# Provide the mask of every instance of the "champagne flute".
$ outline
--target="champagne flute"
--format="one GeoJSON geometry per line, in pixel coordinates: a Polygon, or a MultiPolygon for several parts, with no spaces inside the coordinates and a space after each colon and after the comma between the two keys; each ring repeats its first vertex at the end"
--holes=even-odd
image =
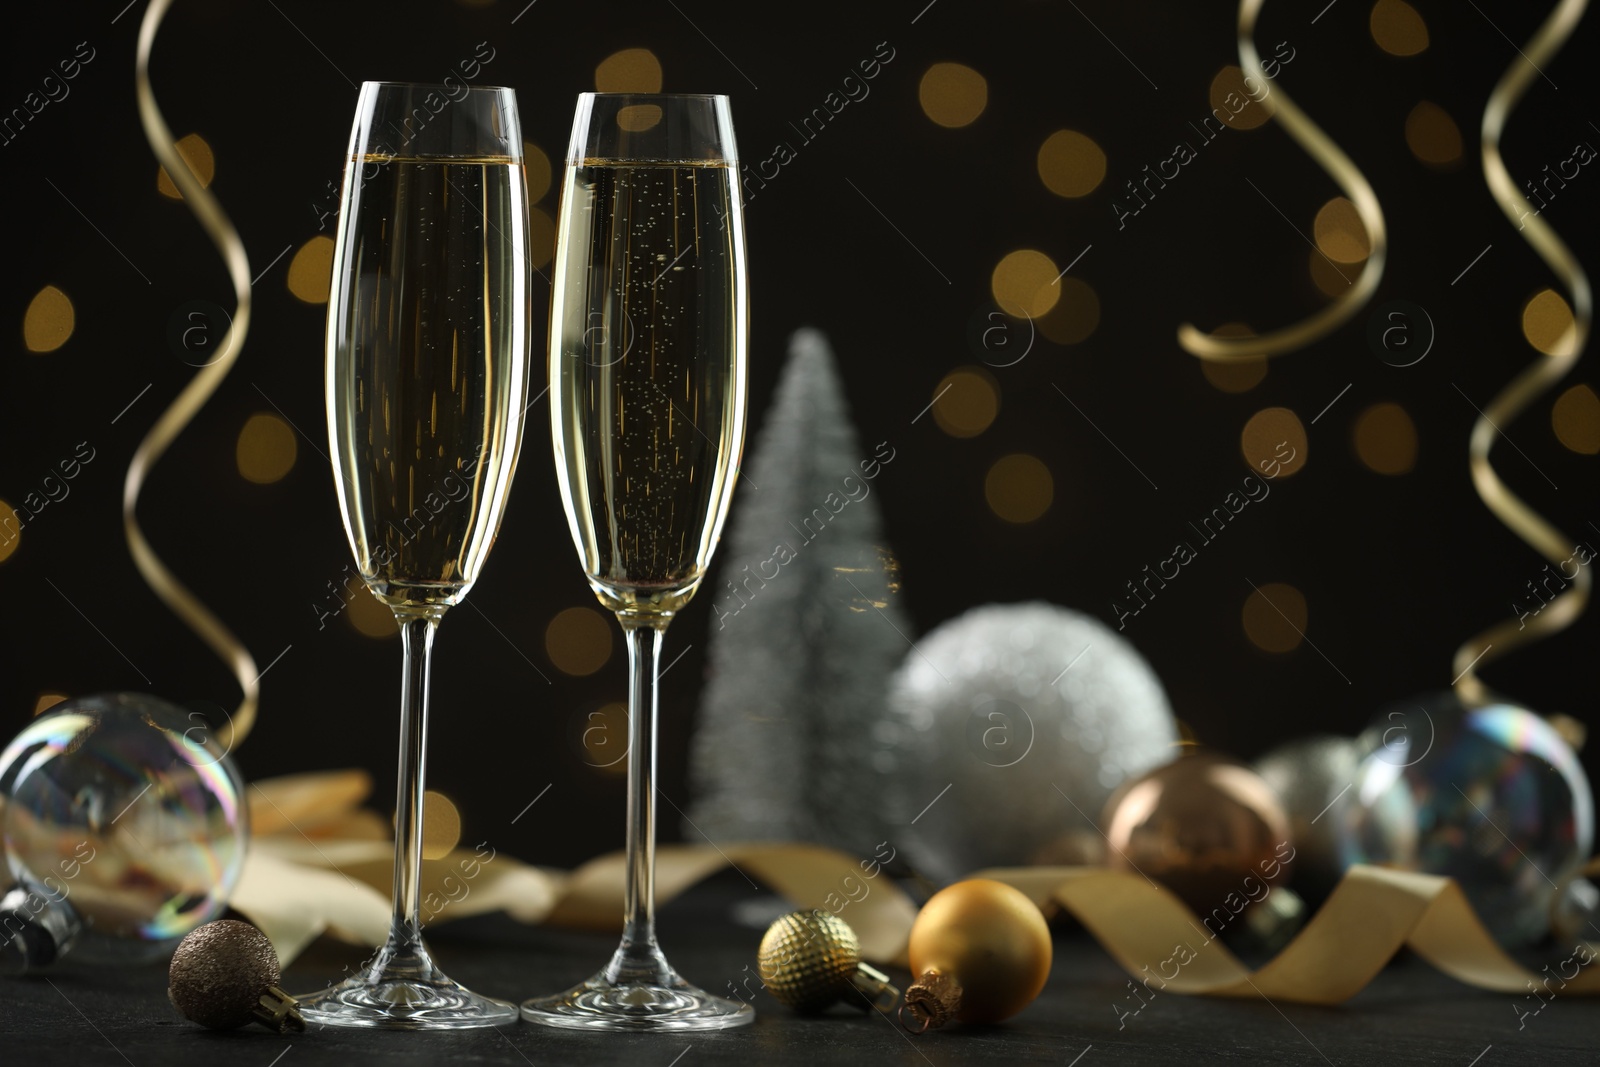
{"type": "Polygon", "coordinates": [[[400,629],[404,657],[392,918],[388,942],[355,976],[303,1000],[306,1020],[327,1025],[413,1029],[478,1027],[515,1021],[516,1006],[470,992],[440,972],[422,938],[419,905],[430,656],[438,621],[474,584],[495,536],[515,469],[527,391],[530,291],[525,177],[517,105],[511,89],[368,82],[361,89],[344,176],[326,336],[326,397],[332,465],[346,531],[366,586],[392,609],[400,629]]]}
{"type": "Polygon", "coordinates": [[[664,631],[702,581],[726,517],[744,434],[747,326],[745,251],[735,143],[726,96],[585,93],[580,96],[565,169],[553,282],[549,359],[553,442],[567,517],[588,581],[601,602],[618,616],[628,649],[630,722],[624,927],[621,945],[600,973],[564,993],[523,1002],[523,1018],[551,1026],[620,1030],[702,1030],[741,1026],[754,1019],[749,1004],[714,997],[681,979],[663,956],[654,931],[654,833],[658,665],[664,631]]]}

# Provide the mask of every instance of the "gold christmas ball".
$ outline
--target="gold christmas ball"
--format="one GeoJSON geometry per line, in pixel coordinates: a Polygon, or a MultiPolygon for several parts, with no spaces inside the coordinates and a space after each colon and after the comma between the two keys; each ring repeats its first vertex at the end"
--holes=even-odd
{"type": "Polygon", "coordinates": [[[1049,929],[1038,907],[1018,889],[990,879],[971,879],[950,885],[929,899],[913,924],[909,945],[910,964],[919,981],[907,992],[908,1009],[927,1026],[938,1026],[948,1017],[975,1023],[997,1022],[1017,1014],[1038,996],[1048,977],[1053,956],[1049,929]]]}
{"type": "Polygon", "coordinates": [[[851,927],[833,914],[820,910],[794,912],[781,917],[770,926],[761,943],[758,956],[760,975],[767,991],[780,1001],[803,1013],[819,1012],[841,999],[852,1000],[849,995],[858,981],[858,972],[869,972],[879,978],[883,977],[861,963],[859,941],[851,927]]]}
{"type": "Polygon", "coordinates": [[[1235,915],[1285,880],[1295,854],[1287,815],[1275,792],[1258,774],[1242,764],[1215,752],[1194,752],[1124,783],[1109,799],[1101,821],[1110,845],[1105,857],[1112,868],[1134,871],[1165,885],[1199,915],[1206,918],[1221,909],[1220,918],[1235,915]]]}

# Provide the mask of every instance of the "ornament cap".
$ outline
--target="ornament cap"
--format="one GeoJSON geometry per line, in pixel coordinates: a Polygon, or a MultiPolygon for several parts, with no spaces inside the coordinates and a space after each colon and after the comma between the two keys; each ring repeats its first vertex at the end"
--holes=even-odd
{"type": "Polygon", "coordinates": [[[863,1000],[849,998],[849,1002],[864,1011],[873,1009],[886,1014],[894,1007],[901,994],[886,974],[863,962],[859,963],[855,972],[850,979],[851,984],[863,1000]]]}
{"type": "Polygon", "coordinates": [[[963,991],[961,986],[948,976],[933,969],[923,973],[906,991],[904,1004],[899,1011],[900,1022],[909,1032],[918,1033],[945,1025],[959,1010],[963,991]],[[905,1017],[909,1011],[911,1022],[905,1017]]]}
{"type": "Polygon", "coordinates": [[[278,1033],[285,1033],[290,1031],[303,1032],[306,1028],[305,1020],[299,1010],[296,998],[272,984],[262,992],[252,1013],[253,1020],[278,1033]]]}

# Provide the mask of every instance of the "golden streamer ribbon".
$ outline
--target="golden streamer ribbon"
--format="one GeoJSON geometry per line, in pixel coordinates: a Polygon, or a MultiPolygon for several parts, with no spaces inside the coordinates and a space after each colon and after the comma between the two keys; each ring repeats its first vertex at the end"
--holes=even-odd
{"type": "MultiPolygon", "coordinates": [[[[1565,44],[1587,8],[1587,0],[1562,0],[1509,67],[1489,96],[1482,119],[1481,142],[1482,167],[1489,191],[1508,219],[1525,233],[1527,242],[1568,289],[1574,320],[1572,331],[1552,354],[1529,366],[1483,408],[1469,439],[1469,463],[1474,486],[1487,508],[1526,543],[1556,565],[1573,558],[1575,544],[1506,487],[1488,460],[1491,449],[1508,424],[1574,367],[1588,338],[1592,316],[1592,297],[1586,273],[1564,243],[1518,191],[1504,163],[1499,142],[1510,115],[1543,65],[1565,44]]],[[[1587,568],[1579,567],[1571,588],[1557,595],[1531,621],[1505,620],[1468,639],[1457,649],[1452,669],[1457,675],[1456,690],[1467,703],[1486,703],[1492,698],[1476,673],[1478,667],[1493,662],[1518,647],[1555,634],[1579,618],[1587,603],[1592,580],[1587,568]]]]}
{"type": "MultiPolygon", "coordinates": [[[[1281,88],[1270,97],[1275,103],[1275,114],[1290,135],[1336,183],[1352,203],[1366,231],[1371,251],[1359,276],[1350,287],[1316,313],[1294,325],[1253,337],[1216,337],[1186,322],[1178,329],[1178,343],[1196,357],[1218,362],[1240,361],[1284,354],[1307,346],[1327,336],[1354,316],[1375,292],[1384,271],[1387,245],[1385,220],[1378,199],[1364,175],[1330,137],[1293,102],[1281,88]]],[[[1252,36],[1264,0],[1240,0],[1237,41],[1243,73],[1264,84],[1268,81],[1252,36]]]]}
{"type": "Polygon", "coordinates": [[[137,569],[157,596],[230,667],[241,687],[241,701],[215,736],[226,752],[242,741],[255,723],[260,678],[252,656],[232,632],[169,570],[145,538],[136,514],[141,489],[155,464],[213,394],[231,370],[248,331],[251,305],[250,273],[244,245],[216,199],[200,183],[174,148],[174,139],[156,103],[147,70],[157,32],[172,0],[152,0],[143,17],[137,47],[135,77],[138,108],[143,128],[153,152],[224,259],[233,284],[237,307],[216,359],[201,369],[159,418],[132,455],[125,479],[122,507],[124,534],[137,569]]]}
{"type": "MultiPolygon", "coordinates": [[[[976,873],[1014,885],[1042,907],[1054,902],[1081,922],[1128,974],[1156,989],[1219,997],[1260,997],[1322,1005],[1339,1004],[1366,986],[1402,948],[1409,948],[1448,976],[1480,989],[1521,995],[1542,984],[1546,993],[1600,994],[1600,968],[1584,968],[1600,947],[1580,941],[1570,954],[1574,974],[1533,973],[1510,959],[1488,934],[1453,879],[1356,865],[1293,941],[1259,971],[1249,971],[1175,895],[1135,873],[1083,867],[998,869],[976,873]]],[[[322,932],[372,947],[382,943],[388,931],[391,850],[384,822],[356,807],[370,783],[364,772],[332,772],[261,781],[251,788],[253,824],[267,831],[255,835],[233,905],[269,935],[285,964],[322,932]]],[[[749,843],[714,846],[664,846],[657,851],[657,900],[665,902],[729,866],[803,908],[824,908],[850,924],[860,938],[865,959],[905,967],[907,939],[918,909],[904,891],[872,865],[828,848],[794,843],[749,843]]],[[[604,855],[571,872],[530,867],[483,845],[423,863],[422,901],[434,921],[504,909],[519,921],[615,932],[622,922],[623,854],[604,855]]]]}

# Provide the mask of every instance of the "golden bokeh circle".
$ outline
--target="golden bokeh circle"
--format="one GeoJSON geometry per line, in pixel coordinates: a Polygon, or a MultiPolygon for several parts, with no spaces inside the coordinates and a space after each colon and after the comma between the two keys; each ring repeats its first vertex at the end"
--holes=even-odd
{"type": "Polygon", "coordinates": [[[1051,258],[1043,253],[1032,249],[1021,249],[1007,254],[994,268],[991,278],[991,293],[1002,311],[1014,317],[1038,319],[1055,307],[1062,290],[1056,279],[1059,269],[1051,258]]]}
{"type": "Polygon", "coordinates": [[[1370,241],[1365,228],[1353,203],[1340,195],[1329,200],[1318,210],[1313,223],[1313,235],[1317,246],[1329,259],[1342,264],[1357,264],[1367,259],[1371,251],[1370,241]]]}
{"type": "Polygon", "coordinates": [[[641,132],[652,128],[660,122],[663,115],[662,107],[654,104],[629,105],[619,109],[615,118],[620,129],[630,132],[641,132]]]}
{"type": "Polygon", "coordinates": [[[1375,43],[1384,51],[1396,56],[1405,57],[1418,54],[1427,49],[1430,40],[1426,24],[1417,10],[1404,0],[1376,0],[1369,15],[1369,29],[1375,43]]]}
{"type": "Polygon", "coordinates": [[[1565,447],[1574,452],[1587,455],[1600,454],[1600,398],[1589,384],[1581,383],[1566,389],[1553,405],[1551,417],[1552,427],[1558,439],[1565,447]]]}
{"type": "Polygon", "coordinates": [[[1023,453],[1015,453],[1001,458],[992,465],[985,478],[985,497],[990,508],[999,518],[1014,524],[1026,524],[1037,520],[1047,512],[1053,500],[1053,479],[1047,466],[1036,457],[1023,453]]]}
{"type": "Polygon", "coordinates": [[[663,82],[663,71],[659,60],[648,48],[627,48],[614,53],[602,60],[595,68],[595,91],[609,93],[660,93],[663,82]]]}
{"type": "MultiPolygon", "coordinates": [[[[1226,393],[1244,393],[1255,387],[1266,377],[1269,362],[1265,356],[1250,359],[1222,361],[1201,359],[1195,361],[1200,364],[1203,375],[1212,386],[1226,393]]],[[[1246,323],[1235,322],[1223,324],[1210,332],[1213,337],[1252,337],[1256,334],[1246,323]]]]}
{"type": "Polygon", "coordinates": [[[392,609],[380,599],[362,582],[357,585],[353,583],[341,592],[347,601],[344,613],[350,626],[364,636],[375,639],[398,637],[399,627],[392,609]]]}
{"type": "Polygon", "coordinates": [[[1241,451],[1246,462],[1254,473],[1271,477],[1287,477],[1297,473],[1306,463],[1308,450],[1306,430],[1298,416],[1287,407],[1268,407],[1257,412],[1248,420],[1241,433],[1241,451]]]}
{"type": "Polygon", "coordinates": [[[540,207],[530,206],[528,214],[527,231],[528,237],[529,260],[535,268],[542,268],[550,262],[553,257],[557,232],[557,226],[550,214],[540,207]]]}
{"type": "Polygon", "coordinates": [[[21,535],[21,524],[14,509],[6,500],[0,499],[0,562],[4,562],[20,547],[21,535]]]}
{"type": "Polygon", "coordinates": [[[459,843],[461,831],[461,816],[456,806],[445,794],[428,789],[424,794],[422,855],[424,859],[436,860],[448,856],[459,843]]]}
{"type": "Polygon", "coordinates": [[[1308,620],[1307,604],[1304,595],[1294,586],[1284,583],[1268,583],[1251,592],[1244,602],[1241,619],[1245,635],[1252,644],[1265,652],[1284,653],[1292,651],[1302,643],[1308,620]]]}
{"type": "Polygon", "coordinates": [[[279,481],[292,469],[297,457],[297,444],[295,432],[282,418],[272,413],[257,413],[247,419],[238,436],[236,444],[236,465],[242,477],[255,484],[269,484],[279,481]]]}
{"type": "Polygon", "coordinates": [[[1439,167],[1451,165],[1460,160],[1463,146],[1461,133],[1453,118],[1441,107],[1424,99],[1413,107],[1405,120],[1405,138],[1409,149],[1418,160],[1431,166],[1439,167]]]}
{"type": "Polygon", "coordinates": [[[1572,354],[1576,340],[1576,328],[1572,311],[1566,300],[1553,289],[1546,288],[1534,295],[1524,307],[1522,315],[1522,329],[1525,337],[1532,346],[1546,355],[1563,356],[1572,354]]]}
{"type": "Polygon", "coordinates": [[[548,624],[545,635],[545,650],[553,666],[570,676],[587,676],[601,669],[609,660],[612,652],[613,623],[596,609],[585,607],[573,607],[559,612],[548,624]]]}
{"type": "Polygon", "coordinates": [[[334,241],[326,235],[315,235],[308,240],[297,250],[290,263],[286,277],[286,284],[291,294],[302,301],[311,304],[326,304],[330,294],[334,241]]]}
{"type": "Polygon", "coordinates": [[[945,376],[935,388],[932,414],[939,427],[953,438],[971,438],[983,433],[992,423],[998,414],[1000,403],[999,389],[992,374],[980,367],[959,367],[945,376]]]}
{"type": "Polygon", "coordinates": [[[963,64],[951,62],[941,62],[931,65],[919,83],[919,101],[926,116],[939,125],[949,128],[965,127],[975,121],[987,107],[987,81],[979,72],[963,64]]]}
{"type": "Polygon", "coordinates": [[[60,289],[53,285],[45,285],[31,300],[24,314],[23,335],[25,345],[30,352],[44,354],[60,348],[71,336],[75,328],[75,309],[69,297],[60,289]]]}
{"type": "Polygon", "coordinates": [[[1035,322],[1039,333],[1054,343],[1066,345],[1081,343],[1094,333],[1100,320],[1100,302],[1096,291],[1086,282],[1074,277],[1062,276],[1051,287],[1055,293],[1054,306],[1035,322]]]}
{"type": "Polygon", "coordinates": [[[523,142],[525,179],[529,204],[536,203],[544,197],[551,187],[554,172],[548,155],[537,145],[528,141],[523,142]]]}
{"type": "MultiPolygon", "coordinates": [[[[175,142],[174,147],[178,155],[188,166],[203,188],[208,187],[215,176],[215,159],[213,151],[207,142],[197,133],[192,133],[175,142]]],[[[183,200],[182,195],[165,168],[158,168],[157,189],[162,195],[175,200],[183,200]]]]}
{"type": "Polygon", "coordinates": [[[1043,183],[1053,193],[1064,198],[1078,198],[1088,195],[1103,182],[1107,168],[1107,159],[1102,149],[1092,138],[1075,130],[1063,129],[1051,134],[1040,147],[1037,158],[1037,169],[1043,183]]]}
{"type": "Polygon", "coordinates": [[[1358,458],[1364,466],[1376,473],[1388,475],[1400,475],[1408,473],[1414,468],[1418,449],[1418,436],[1414,422],[1404,408],[1393,402],[1381,402],[1370,405],[1357,417],[1353,430],[1353,444],[1358,458]]]}
{"type": "Polygon", "coordinates": [[[1251,83],[1257,85],[1254,96],[1248,89],[1242,68],[1230,65],[1219,70],[1210,84],[1208,96],[1212,109],[1209,121],[1219,121],[1232,128],[1242,130],[1254,129],[1269,121],[1276,107],[1267,86],[1252,77],[1251,83]]]}

